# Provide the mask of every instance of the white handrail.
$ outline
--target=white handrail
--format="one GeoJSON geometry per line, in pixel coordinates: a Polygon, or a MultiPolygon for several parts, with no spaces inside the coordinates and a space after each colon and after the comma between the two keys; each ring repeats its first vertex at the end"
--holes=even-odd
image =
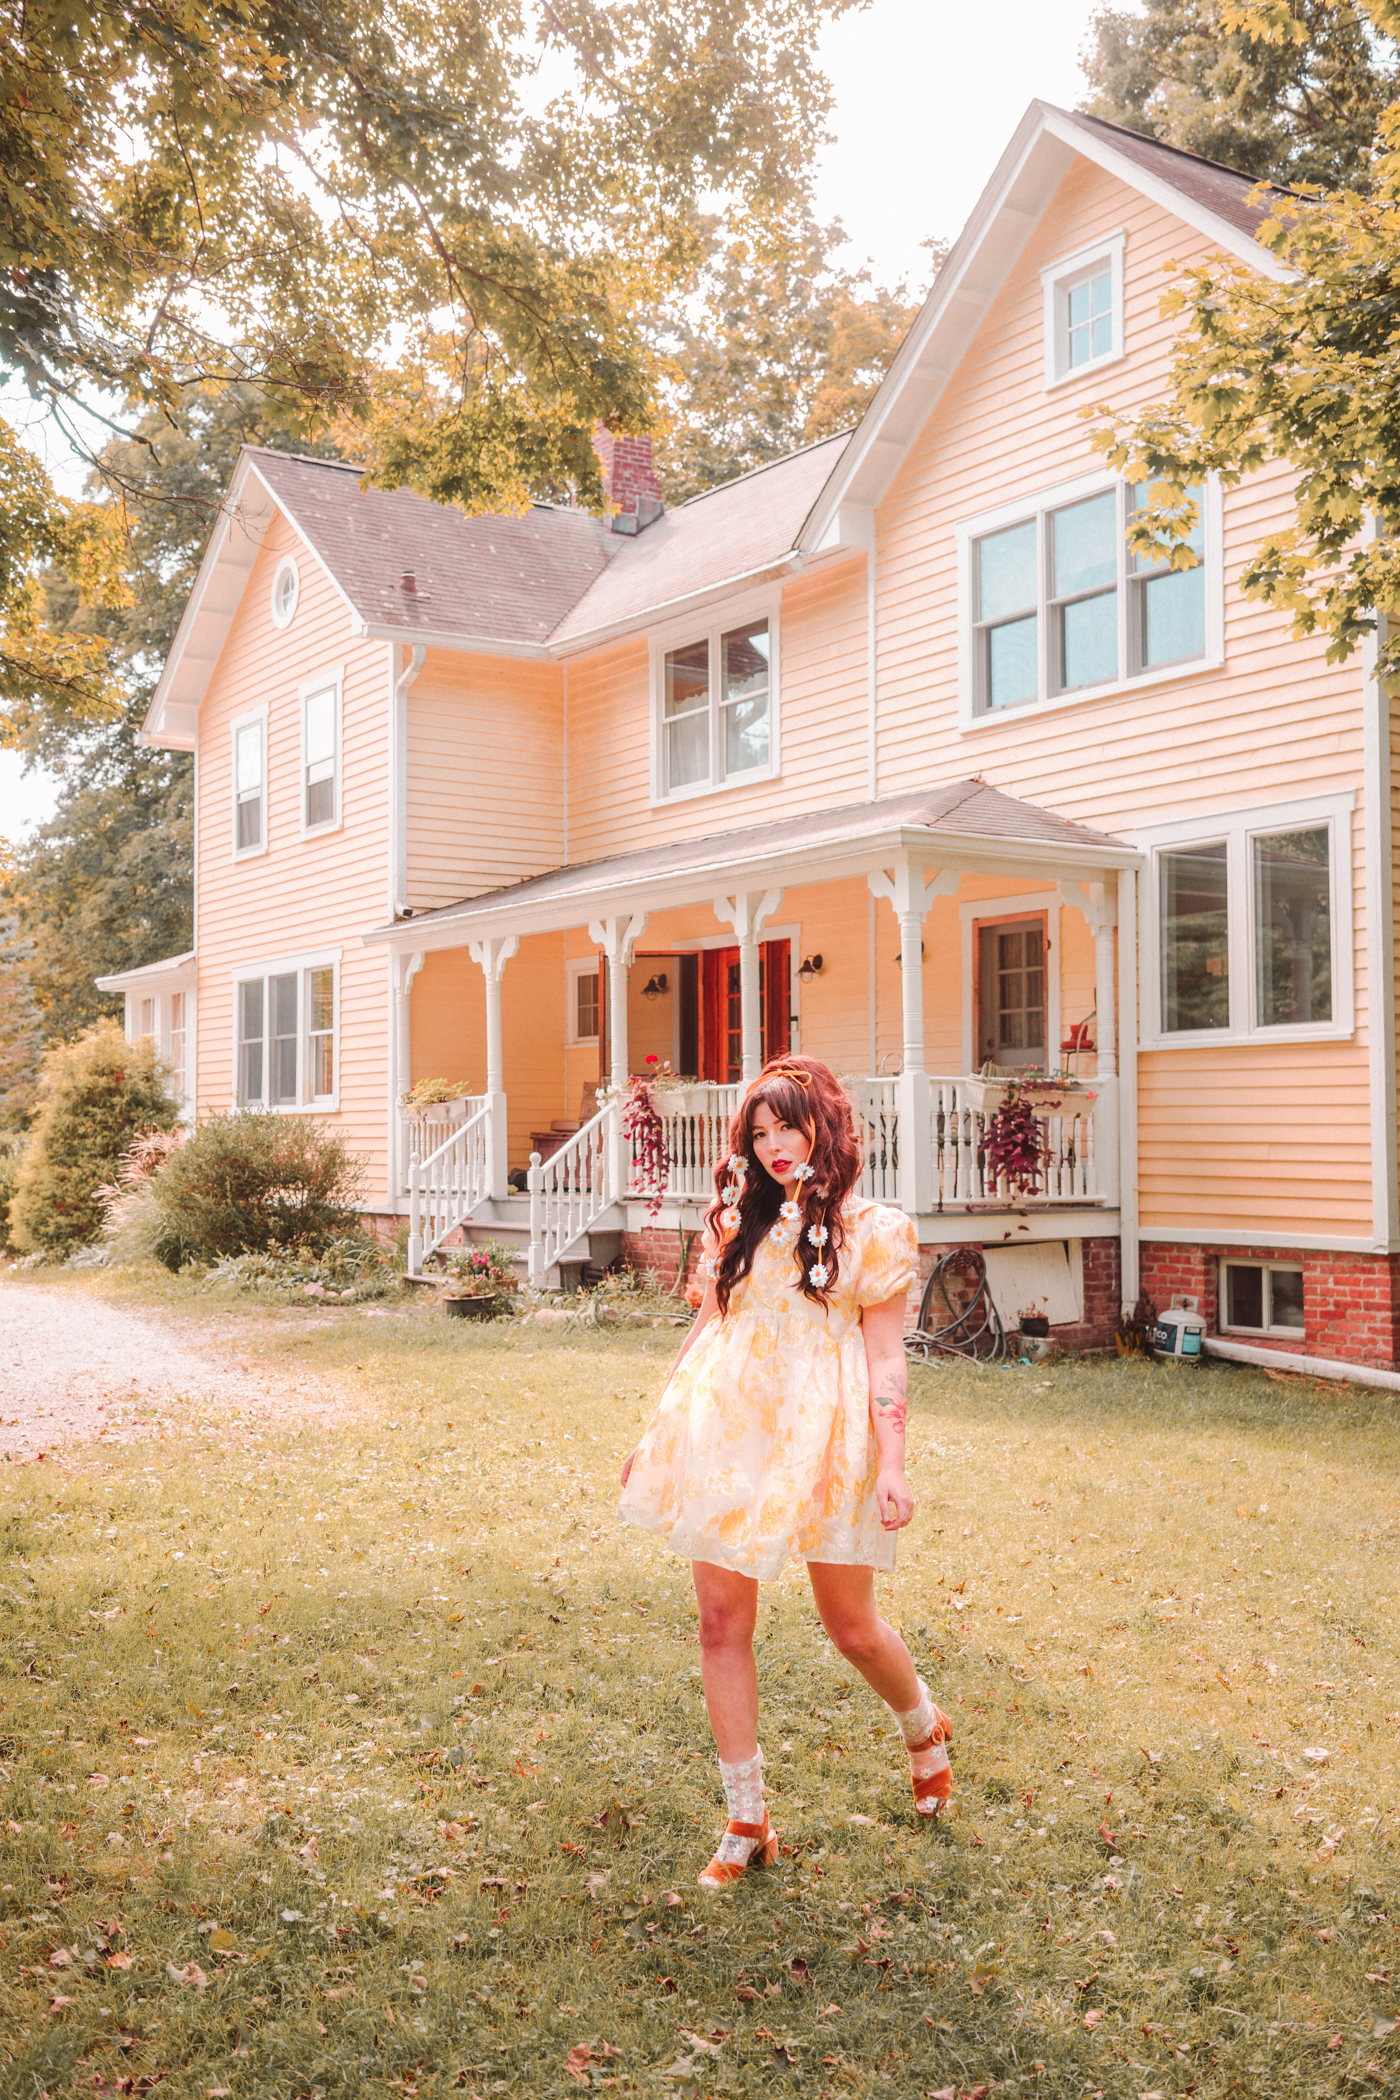
{"type": "Polygon", "coordinates": [[[890,1076],[847,1078],[842,1082],[850,1100],[862,1163],[856,1192],[870,1200],[897,1206],[899,1199],[898,1170],[900,1137],[897,1078],[890,1076]]]}
{"type": "Polygon", "coordinates": [[[528,1181],[530,1204],[529,1280],[532,1286],[540,1285],[551,1267],[585,1236],[614,1199],[609,1170],[610,1155],[614,1153],[619,1111],[615,1102],[600,1109],[544,1161],[537,1152],[531,1154],[528,1181]]]}
{"type": "Polygon", "coordinates": [[[1097,1203],[1100,1199],[1095,1152],[1095,1131],[1092,1110],[1081,1102],[1068,1101],[1058,1108],[1036,1106],[1034,1094],[1028,1097],[1041,1128],[1044,1148],[1038,1186],[1030,1193],[1014,1193],[1003,1179],[988,1178],[985,1163],[986,1130],[992,1111],[970,1101],[968,1080],[956,1077],[934,1077],[930,1081],[935,1203],[939,1209],[957,1209],[971,1204],[1032,1205],[1072,1202],[1097,1203]]]}
{"type": "Polygon", "coordinates": [[[464,1123],[452,1127],[446,1137],[424,1158],[415,1157],[416,1131],[410,1138],[408,1274],[421,1276],[423,1259],[434,1252],[457,1226],[467,1223],[473,1211],[489,1194],[489,1129],[492,1103],[487,1096],[464,1123]]]}

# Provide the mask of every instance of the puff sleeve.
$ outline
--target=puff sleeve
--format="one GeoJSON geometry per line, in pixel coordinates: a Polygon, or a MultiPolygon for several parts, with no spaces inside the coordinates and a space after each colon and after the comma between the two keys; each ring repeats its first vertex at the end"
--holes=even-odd
{"type": "Polygon", "coordinates": [[[857,1303],[862,1310],[887,1302],[907,1291],[918,1278],[917,1239],[913,1220],[901,1211],[877,1205],[860,1221],[861,1263],[856,1290],[857,1303]]]}

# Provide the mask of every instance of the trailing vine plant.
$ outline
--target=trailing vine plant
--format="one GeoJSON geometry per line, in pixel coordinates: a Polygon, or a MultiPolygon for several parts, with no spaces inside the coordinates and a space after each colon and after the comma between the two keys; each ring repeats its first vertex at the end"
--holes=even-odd
{"type": "Polygon", "coordinates": [[[662,1206],[668,1185],[670,1161],[663,1121],[652,1099],[652,1086],[673,1083],[669,1062],[660,1063],[654,1055],[647,1058],[648,1072],[629,1076],[622,1106],[621,1125],[623,1134],[633,1143],[633,1187],[645,1201],[648,1217],[656,1217],[662,1206]]]}
{"type": "Polygon", "coordinates": [[[1045,1128],[1035,1113],[1034,1102],[1020,1084],[1011,1084],[987,1121],[983,1141],[985,1183],[989,1190],[1004,1181],[1012,1195],[1029,1195],[1037,1192],[1045,1157],[1045,1128]]]}

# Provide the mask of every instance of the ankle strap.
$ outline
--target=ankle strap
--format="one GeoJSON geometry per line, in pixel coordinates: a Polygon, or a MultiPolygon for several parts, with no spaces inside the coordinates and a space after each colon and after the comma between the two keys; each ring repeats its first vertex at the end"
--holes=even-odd
{"type": "Polygon", "coordinates": [[[764,1836],[767,1825],[766,1816],[763,1823],[744,1822],[731,1819],[726,1826],[729,1834],[757,1840],[764,1836]]]}

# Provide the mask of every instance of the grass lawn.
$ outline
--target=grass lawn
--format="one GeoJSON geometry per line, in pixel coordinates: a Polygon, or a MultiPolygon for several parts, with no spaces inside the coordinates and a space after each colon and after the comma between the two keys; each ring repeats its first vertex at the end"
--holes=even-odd
{"type": "MultiPolygon", "coordinates": [[[[765,1590],[760,1623],[763,1737],[782,1864],[717,1898],[694,1888],[722,1823],[685,1566],[613,1519],[617,1465],[656,1394],[676,1338],[252,1309],[218,1315],[243,1354],[364,1394],[363,1416],[287,1432],[192,1419],[186,1438],[96,1446],[2,1472],[0,1747],[4,1785],[0,2090],[9,2095],[571,2094],[775,2094],[1293,2095],[1385,2090],[1400,2083],[1396,1541],[1400,1520],[1400,1421],[1387,1396],[1232,1370],[1124,1363],[914,1371],[910,1470],[920,1505],[885,1600],[955,1726],[956,1808],[935,1831],[917,1825],[890,1717],[823,1640],[800,1572],[765,1590]]],[[[76,1319],[88,1293],[185,1318],[187,1286],[61,1277],[76,1319]]]]}

